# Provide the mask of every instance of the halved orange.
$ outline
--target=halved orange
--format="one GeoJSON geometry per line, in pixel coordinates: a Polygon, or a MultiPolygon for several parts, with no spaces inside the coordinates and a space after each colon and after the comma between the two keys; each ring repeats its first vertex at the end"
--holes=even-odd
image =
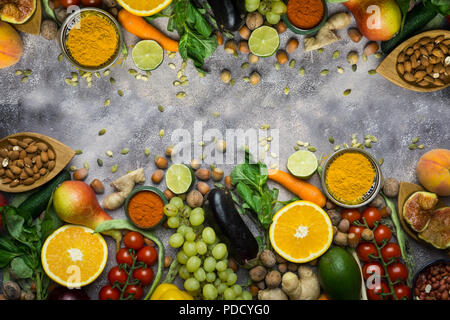
{"type": "Polygon", "coordinates": [[[41,253],[41,257],[43,269],[50,278],[57,283],[70,288],[78,288],[89,284],[95,280],[102,272],[107,262],[108,252],[107,244],[101,235],[86,227],[73,225],[65,225],[52,233],[45,241],[41,253]]]}
{"type": "Polygon", "coordinates": [[[269,234],[271,245],[278,254],[289,261],[296,263],[304,263],[315,259],[325,253],[332,243],[333,233],[331,220],[325,211],[314,203],[307,201],[296,201],[285,206],[274,215],[272,223],[269,230],[269,234]]]}
{"type": "Polygon", "coordinates": [[[159,12],[168,6],[173,0],[118,0],[119,4],[126,10],[131,13],[138,16],[150,16],[155,14],[159,12]]]}

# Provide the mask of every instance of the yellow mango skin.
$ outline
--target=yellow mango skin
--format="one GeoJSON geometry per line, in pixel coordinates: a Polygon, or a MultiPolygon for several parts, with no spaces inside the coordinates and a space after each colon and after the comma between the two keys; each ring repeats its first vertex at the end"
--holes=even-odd
{"type": "Polygon", "coordinates": [[[163,283],[156,288],[151,297],[150,300],[194,300],[192,296],[188,293],[179,289],[176,285],[173,284],[163,283]]]}

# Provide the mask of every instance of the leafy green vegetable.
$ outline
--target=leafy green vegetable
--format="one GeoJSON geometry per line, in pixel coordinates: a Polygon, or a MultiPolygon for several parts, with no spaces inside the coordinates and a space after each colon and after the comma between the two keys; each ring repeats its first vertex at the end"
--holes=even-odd
{"type": "Polygon", "coordinates": [[[402,15],[401,30],[403,30],[403,28],[408,11],[410,4],[410,0],[396,0],[397,3],[401,11],[402,15]]]}
{"type": "Polygon", "coordinates": [[[52,9],[51,8],[49,4],[49,0],[42,0],[42,2],[44,9],[45,13],[53,20],[57,23],[58,26],[62,25],[61,24],[59,20],[56,17],[54,10],[52,9]]]}
{"type": "Polygon", "coordinates": [[[431,8],[435,10],[437,12],[445,16],[448,15],[450,15],[450,1],[448,0],[423,0],[423,3],[425,7],[431,8]]]}

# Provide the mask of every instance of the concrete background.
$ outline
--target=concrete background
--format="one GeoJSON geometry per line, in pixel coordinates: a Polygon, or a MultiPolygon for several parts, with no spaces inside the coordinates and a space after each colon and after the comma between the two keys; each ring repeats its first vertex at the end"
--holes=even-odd
{"type": "MultiPolygon", "coordinates": [[[[166,56],[162,65],[152,73],[148,82],[137,80],[127,72],[135,66],[129,56],[124,66],[111,68],[111,75],[118,83],[111,85],[108,77],[93,80],[93,88],[88,88],[83,80],[78,87],[67,86],[64,81],[74,69],[67,61],[58,62],[59,48],[56,42],[23,34],[24,54],[20,63],[8,69],[0,70],[0,137],[23,131],[34,131],[54,137],[74,149],[83,149],[83,154],[74,158],[71,164],[80,168],[87,161],[91,167],[87,183],[96,177],[105,183],[107,194],[112,191],[108,183],[130,170],[144,166],[149,186],[151,174],[155,169],[153,157],[164,152],[166,146],[171,144],[170,137],[174,129],[184,128],[193,133],[193,121],[201,121],[205,130],[215,128],[223,132],[227,129],[257,129],[263,124],[270,124],[270,129],[279,129],[280,144],[277,153],[281,169],[285,167],[285,163],[297,140],[309,142],[316,147],[318,156],[331,153],[334,147],[328,141],[328,137],[333,136],[337,144],[350,143],[353,133],[361,141],[366,133],[374,135],[380,140],[370,150],[375,157],[385,159],[382,169],[385,177],[394,177],[402,181],[416,182],[415,165],[419,157],[428,150],[436,148],[450,148],[450,88],[433,93],[417,93],[397,87],[378,75],[369,75],[368,70],[375,69],[381,60],[371,55],[366,63],[360,60],[356,73],[346,61],[346,53],[355,50],[361,54],[366,41],[354,44],[348,38],[344,29],[339,33],[344,39],[325,48],[324,52],[304,53],[302,37],[298,36],[301,46],[290,58],[297,61],[294,69],[284,64],[278,72],[274,67],[275,57],[266,58],[244,71],[239,66],[248,59],[243,54],[236,58],[226,54],[221,46],[204,66],[210,73],[201,79],[190,62],[185,73],[190,80],[187,87],[174,87],[172,83],[181,64],[180,56],[171,59],[166,56]],[[254,69],[261,74],[262,82],[254,87],[243,81],[254,69]],[[235,81],[234,87],[220,82],[220,71],[229,68],[235,81]],[[21,83],[21,77],[15,75],[15,70],[33,70],[27,83],[21,83]],[[407,148],[415,136],[419,138],[425,149],[412,151],[407,148]],[[175,94],[183,90],[188,95],[183,99],[176,99],[175,94]],[[110,169],[113,164],[119,164],[118,173],[111,174],[110,169]],[[130,148],[130,153],[125,156],[118,154],[122,148],[130,148]],[[340,50],[340,57],[334,61],[331,56],[335,50],[340,50]],[[95,162],[97,158],[103,158],[104,166],[100,169],[95,162]],[[146,158],[143,151],[147,146],[151,151],[151,156],[146,158]],[[109,159],[105,154],[105,150],[112,150],[115,155],[109,159]],[[322,69],[330,69],[329,76],[320,76],[322,69]],[[304,78],[299,75],[299,67],[307,69],[304,78]],[[97,133],[103,127],[108,132],[100,138],[97,133]],[[336,73],[336,66],[345,68],[345,74],[336,73]],[[345,89],[352,89],[350,96],[342,96],[345,89]],[[105,99],[112,99],[109,107],[104,106],[105,99]],[[173,62],[177,67],[174,71],[167,66],[173,62]],[[119,89],[125,91],[122,98],[116,93],[119,89]],[[291,93],[285,95],[284,90],[288,85],[291,93]],[[164,112],[157,111],[159,105],[164,106],[164,112]],[[160,137],[161,128],[165,131],[164,137],[160,137]]],[[[446,254],[410,240],[418,268],[446,254]]],[[[106,283],[107,271],[88,288],[91,297],[96,298],[100,287],[106,283]]],[[[108,239],[111,257],[106,270],[115,264],[113,243],[108,239]]],[[[160,227],[156,232],[166,242],[171,232],[160,227]]],[[[288,31],[281,36],[281,48],[294,34],[288,31]]],[[[125,212],[121,209],[110,213],[115,218],[123,218],[125,212]]],[[[136,43],[137,39],[126,33],[127,45],[136,43]]],[[[341,6],[331,5],[331,12],[340,11],[341,6]]],[[[280,199],[288,199],[291,195],[282,191],[280,199]]],[[[232,169],[231,165],[224,166],[226,174],[232,169]]],[[[318,177],[313,177],[312,181],[318,185],[318,177]]],[[[163,20],[156,23],[162,26],[166,24],[163,20]]],[[[159,187],[164,190],[164,181],[159,187]]]]}

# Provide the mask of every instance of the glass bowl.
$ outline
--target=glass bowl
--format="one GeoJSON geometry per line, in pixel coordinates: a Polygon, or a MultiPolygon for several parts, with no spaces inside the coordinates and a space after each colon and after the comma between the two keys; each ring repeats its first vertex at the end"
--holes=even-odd
{"type": "Polygon", "coordinates": [[[282,18],[285,23],[290,30],[297,34],[304,35],[310,35],[315,33],[319,31],[322,26],[324,25],[327,20],[328,16],[328,11],[327,4],[326,0],[321,0],[324,8],[324,11],[322,19],[317,25],[310,29],[302,29],[298,27],[291,23],[286,12],[282,17],[282,18]]]}
{"type": "Polygon", "coordinates": [[[89,7],[90,8],[83,8],[74,12],[66,18],[60,29],[58,37],[58,41],[63,54],[75,67],[84,71],[93,72],[100,71],[106,69],[115,63],[119,59],[123,42],[123,35],[118,21],[109,13],[101,9],[89,7]],[[82,17],[90,16],[91,15],[96,15],[107,20],[114,28],[118,38],[116,50],[109,60],[101,65],[95,67],[82,65],[73,58],[67,46],[67,40],[70,31],[82,17]]]}

